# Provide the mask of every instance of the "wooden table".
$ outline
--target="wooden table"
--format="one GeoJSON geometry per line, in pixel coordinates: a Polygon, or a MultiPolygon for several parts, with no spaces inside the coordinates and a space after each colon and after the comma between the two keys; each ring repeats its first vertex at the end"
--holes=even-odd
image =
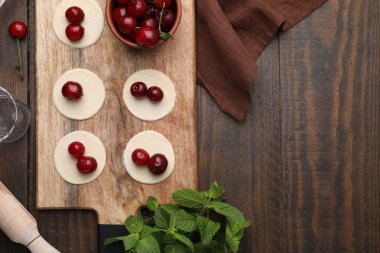
{"type": "MultiPolygon", "coordinates": [[[[245,253],[260,252],[340,252],[376,253],[380,251],[380,5],[378,0],[330,0],[327,4],[287,33],[281,35],[268,47],[259,60],[260,69],[252,87],[253,104],[247,123],[240,124],[224,114],[203,88],[198,89],[199,180],[201,189],[205,189],[215,179],[227,189],[229,202],[239,207],[254,221],[243,241],[241,251],[245,253]]],[[[35,121],[33,117],[29,135],[12,145],[0,145],[0,178],[37,218],[43,235],[62,252],[84,253],[97,251],[97,229],[95,213],[88,211],[35,211],[36,192],[35,151],[35,121]]],[[[35,115],[35,82],[34,1],[10,0],[0,10],[0,83],[21,100],[28,104],[35,115]],[[24,60],[27,64],[27,77],[23,83],[19,81],[13,70],[17,62],[16,44],[7,34],[7,24],[17,19],[28,21],[30,29],[28,40],[22,43],[24,60]]],[[[0,253],[27,252],[24,248],[12,243],[0,234],[0,253]]]]}

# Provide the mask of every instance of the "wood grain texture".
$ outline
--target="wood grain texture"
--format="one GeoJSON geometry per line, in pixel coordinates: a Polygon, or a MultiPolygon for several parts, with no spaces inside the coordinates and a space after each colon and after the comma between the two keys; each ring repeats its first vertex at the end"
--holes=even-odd
{"type": "MultiPolygon", "coordinates": [[[[12,93],[16,98],[25,103],[28,103],[28,73],[26,73],[26,77],[22,83],[14,71],[14,67],[18,64],[17,51],[17,43],[8,34],[8,25],[16,19],[26,21],[27,13],[27,1],[19,1],[7,1],[0,9],[0,23],[1,27],[0,32],[0,85],[12,93]]],[[[16,142],[11,144],[0,144],[0,179],[14,194],[23,205],[28,205],[28,173],[27,169],[28,159],[28,138],[26,136],[16,142]]],[[[15,253],[19,253],[28,251],[23,246],[17,245],[12,242],[0,231],[0,252],[15,253]]],[[[22,52],[22,57],[24,62],[24,66],[27,70],[27,46],[30,41],[28,39],[21,42],[22,52]]]]}
{"type": "Polygon", "coordinates": [[[225,114],[220,109],[203,88],[199,88],[198,99],[198,119],[199,175],[201,188],[206,189],[215,179],[227,189],[227,201],[236,206],[246,214],[247,218],[253,221],[253,225],[249,228],[241,246],[241,252],[281,252],[282,244],[281,191],[281,132],[280,111],[281,107],[279,93],[279,65],[273,63],[278,61],[278,44],[275,40],[263,54],[259,61],[260,69],[252,85],[253,102],[250,114],[246,123],[241,124],[225,114]]]}
{"type": "MultiPolygon", "coordinates": [[[[195,63],[194,2],[190,0],[183,1],[183,18],[175,39],[154,50],[139,51],[130,49],[121,44],[106,26],[103,35],[97,44],[84,50],[69,48],[58,41],[53,32],[51,12],[59,4],[59,0],[46,2],[41,0],[36,2],[36,36],[37,92],[37,208],[86,208],[97,210],[100,224],[122,224],[126,216],[135,213],[149,195],[156,195],[162,202],[169,201],[171,192],[182,187],[197,188],[196,153],[195,86],[195,63]],[[54,168],[53,153],[57,142],[66,134],[76,130],[85,130],[93,133],[101,139],[106,148],[107,156],[106,168],[100,177],[91,184],[79,186],[70,185],[62,180],[54,168]],[[143,122],[133,117],[126,109],[121,97],[123,86],[128,76],[138,70],[151,68],[163,71],[172,79],[176,87],[177,97],[176,105],[172,113],[164,119],[156,122],[143,122]],[[149,129],[157,131],[165,135],[172,144],[176,155],[176,168],[171,176],[161,184],[150,186],[135,182],[126,172],[122,162],[122,155],[128,140],[138,132],[149,129]],[[58,77],[66,71],[76,67],[86,68],[95,73],[104,81],[106,89],[106,101],[101,111],[91,119],[84,121],[74,121],[64,118],[54,107],[52,100],[52,88],[58,77]],[[51,192],[55,193],[53,198],[51,192]]],[[[100,5],[105,7],[105,1],[101,0],[100,5]]]]}
{"type": "Polygon", "coordinates": [[[283,164],[284,252],[380,252],[380,121],[380,67],[380,54],[379,50],[380,34],[380,3],[376,0],[355,1],[351,0],[331,0],[313,15],[280,38],[281,81],[283,164]]]}

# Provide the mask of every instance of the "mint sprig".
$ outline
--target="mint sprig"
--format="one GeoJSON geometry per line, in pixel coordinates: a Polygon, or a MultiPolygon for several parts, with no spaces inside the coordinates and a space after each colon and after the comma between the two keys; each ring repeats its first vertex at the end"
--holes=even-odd
{"type": "Polygon", "coordinates": [[[155,197],[149,197],[146,204],[146,208],[150,211],[147,217],[143,217],[140,212],[138,215],[128,217],[125,221],[125,225],[129,233],[127,236],[107,239],[105,245],[117,242],[122,242],[126,253],[226,253],[238,253],[240,242],[244,234],[244,230],[250,226],[251,222],[245,218],[243,213],[238,209],[226,203],[224,196],[225,190],[215,182],[210,187],[208,191],[201,192],[190,189],[181,189],[173,193],[172,197],[176,205],[170,203],[161,205],[155,197]]]}

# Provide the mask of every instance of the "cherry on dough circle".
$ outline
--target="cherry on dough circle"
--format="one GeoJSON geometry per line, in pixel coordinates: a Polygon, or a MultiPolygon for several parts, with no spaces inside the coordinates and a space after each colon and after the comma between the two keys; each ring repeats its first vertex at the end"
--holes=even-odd
{"type": "Polygon", "coordinates": [[[123,95],[123,99],[125,103],[128,110],[136,117],[142,120],[149,121],[153,121],[161,119],[168,115],[173,109],[175,105],[176,95],[175,88],[173,83],[168,76],[161,72],[156,70],[151,69],[139,70],[141,71],[136,72],[129,77],[124,86],[123,95]],[[153,102],[149,100],[146,96],[144,97],[137,98],[131,95],[130,90],[131,86],[136,82],[144,82],[148,88],[152,86],[157,86],[162,89],[164,94],[164,98],[159,102],[153,102]]]}
{"type": "Polygon", "coordinates": [[[53,100],[56,107],[60,112],[62,114],[68,118],[76,120],[84,120],[90,118],[96,114],[101,108],[105,100],[105,89],[104,85],[102,81],[98,76],[91,72],[87,70],[83,69],[74,69],[66,72],[57,80],[53,89],[53,100]],[[82,85],[83,91],[83,96],[78,100],[73,101],[66,98],[62,95],[62,88],[66,82],[71,81],[77,82],[82,85]]]}
{"type": "Polygon", "coordinates": [[[94,0],[63,0],[58,6],[55,11],[53,19],[53,25],[54,31],[59,40],[63,43],[69,46],[76,48],[85,48],[90,46],[96,43],[100,38],[102,34],[104,26],[104,17],[103,12],[101,8],[98,3],[94,0]],[[67,37],[65,32],[66,28],[69,23],[66,18],[65,15],[66,10],[72,6],[76,6],[81,8],[85,14],[85,18],[81,24],[85,29],[85,33],[83,37],[80,41],[74,42],[70,41],[67,37]]]}
{"type": "Polygon", "coordinates": [[[170,176],[174,169],[175,165],[175,157],[173,148],[170,142],[161,134],[157,132],[153,131],[145,131],[136,135],[130,139],[126,146],[123,157],[124,165],[129,175],[135,180],[141,183],[148,184],[156,184],[161,182],[170,176]],[[168,165],[167,169],[164,173],[160,175],[156,175],[152,174],[146,166],[139,166],[135,164],[132,160],[131,156],[133,152],[136,148],[141,148],[145,150],[152,156],[158,153],[165,155],[168,161],[168,165]]]}
{"type": "Polygon", "coordinates": [[[55,167],[59,175],[67,182],[78,185],[81,184],[85,184],[91,182],[101,175],[104,169],[106,162],[106,152],[104,146],[98,137],[88,132],[82,131],[77,131],[68,134],[61,139],[58,143],[55,150],[54,155],[54,159],[55,167]],[[90,156],[94,157],[97,161],[98,167],[94,172],[87,174],[80,173],[76,167],[77,159],[71,156],[68,151],[68,147],[71,143],[77,141],[81,142],[85,147],[85,156],[90,156]]]}

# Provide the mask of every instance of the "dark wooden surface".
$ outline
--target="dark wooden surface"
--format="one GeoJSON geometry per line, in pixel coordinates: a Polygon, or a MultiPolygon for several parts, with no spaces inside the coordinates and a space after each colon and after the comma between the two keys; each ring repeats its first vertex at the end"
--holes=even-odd
{"type": "MultiPolygon", "coordinates": [[[[300,252],[375,253],[380,252],[380,2],[376,0],[330,0],[326,5],[288,32],[277,37],[259,59],[260,69],[252,88],[254,102],[248,121],[244,124],[239,124],[224,114],[203,88],[198,89],[199,178],[201,188],[205,189],[212,181],[217,180],[227,189],[229,202],[241,208],[254,223],[247,233],[242,244],[241,252],[300,252]]],[[[37,218],[42,234],[62,252],[96,252],[97,240],[96,214],[85,211],[35,211],[35,123],[33,119],[29,135],[16,143],[8,145],[0,145],[0,178],[37,218]]],[[[8,89],[35,111],[34,42],[33,34],[34,12],[32,0],[9,0],[0,10],[0,84],[8,89]],[[10,22],[17,19],[28,21],[30,27],[29,40],[23,42],[23,56],[28,68],[28,77],[22,84],[12,70],[16,62],[16,44],[7,35],[7,27],[10,22]]],[[[10,242],[4,235],[0,234],[0,253],[11,253],[27,252],[23,248],[10,242]]]]}

